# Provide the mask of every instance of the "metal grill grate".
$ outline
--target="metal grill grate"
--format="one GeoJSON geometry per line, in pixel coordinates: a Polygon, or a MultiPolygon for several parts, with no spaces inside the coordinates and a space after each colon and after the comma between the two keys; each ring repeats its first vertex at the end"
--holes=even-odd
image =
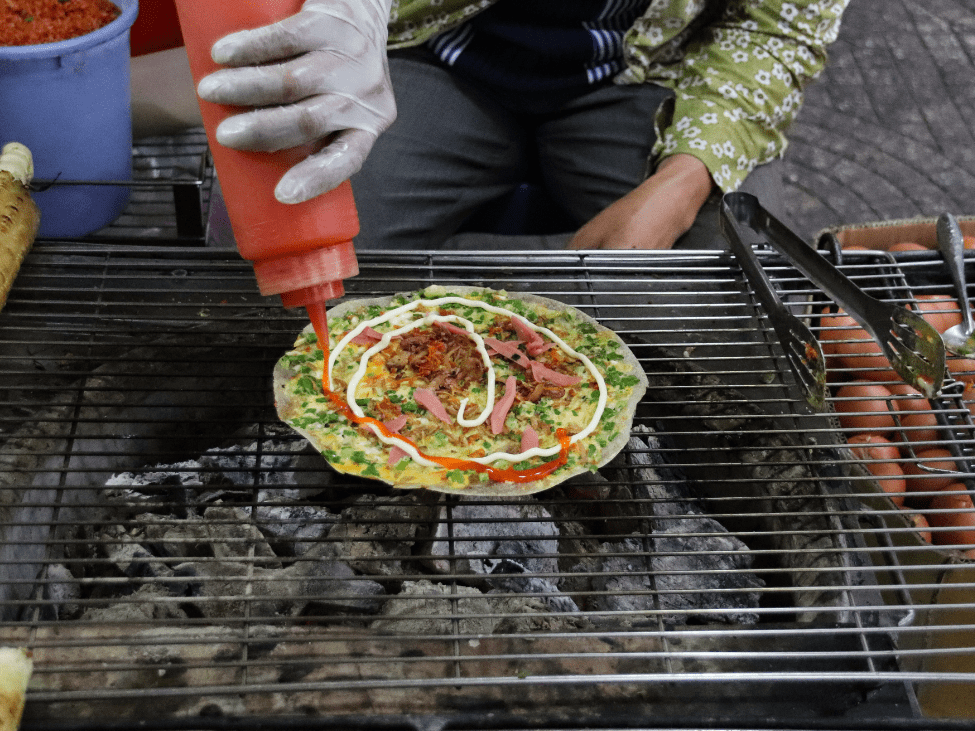
{"type": "Polygon", "coordinates": [[[133,149],[132,179],[124,181],[101,180],[97,181],[82,181],[35,179],[34,183],[40,190],[52,185],[106,185],[126,187],[130,190],[129,202],[118,218],[108,225],[83,239],[89,243],[135,243],[178,246],[203,246],[208,236],[211,195],[216,183],[204,129],[194,128],[175,136],[148,137],[137,140],[133,149]]]}
{"type": "MultiPolygon", "coordinates": [[[[270,370],[306,322],[256,293],[250,268],[234,255],[203,249],[110,246],[100,250],[41,241],[26,261],[0,321],[0,637],[33,648],[36,666],[25,717],[26,730],[68,718],[79,727],[208,728],[255,723],[293,727],[308,723],[458,728],[532,725],[714,728],[747,723],[867,728],[895,721],[903,727],[952,727],[951,716],[971,716],[971,685],[975,675],[975,571],[958,550],[928,546],[849,450],[833,415],[807,413],[769,325],[731,260],[720,254],[360,254],[361,275],[346,284],[352,298],[456,282],[538,293],[575,305],[621,333],[641,360],[651,381],[628,447],[615,465],[525,500],[469,500],[397,491],[334,474],[275,418],[270,370]]],[[[946,287],[929,258],[901,265],[883,255],[849,255],[843,270],[868,291],[902,302],[946,287]]],[[[958,460],[955,476],[971,489],[972,424],[964,382],[949,381],[944,399],[927,410],[940,419],[940,440],[958,460]]],[[[824,296],[776,259],[764,259],[777,284],[821,336],[824,296]]],[[[850,380],[859,368],[833,363],[837,379],[850,380]]]]}

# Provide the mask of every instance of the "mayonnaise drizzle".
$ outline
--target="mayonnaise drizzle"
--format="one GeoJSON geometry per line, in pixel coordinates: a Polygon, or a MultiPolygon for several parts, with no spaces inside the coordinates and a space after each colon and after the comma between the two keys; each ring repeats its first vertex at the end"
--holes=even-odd
{"type": "MultiPolygon", "coordinates": [[[[482,337],[474,331],[474,323],[457,315],[442,315],[431,313],[415,319],[383,335],[382,339],[365,351],[360,359],[359,366],[350,380],[346,393],[348,406],[356,415],[362,417],[364,413],[355,401],[355,390],[367,371],[369,359],[389,345],[393,338],[422,325],[438,321],[460,322],[471,336],[488,370],[488,390],[486,407],[476,419],[468,420],[462,417],[469,399],[462,399],[456,419],[461,426],[477,426],[487,419],[494,407],[496,375],[482,337]]],[[[414,310],[421,305],[432,307],[451,304],[460,304],[475,307],[497,315],[520,316],[510,310],[479,301],[455,296],[428,300],[418,299],[391,310],[378,317],[360,323],[343,337],[331,351],[328,366],[329,390],[333,388],[332,377],[335,363],[340,353],[353,339],[367,328],[388,322],[414,310]]],[[[596,429],[607,404],[608,396],[605,382],[601,374],[588,357],[572,348],[550,329],[530,323],[522,316],[522,320],[532,329],[547,336],[566,354],[582,362],[595,379],[599,390],[599,397],[593,417],[584,429],[571,437],[570,443],[575,443],[587,437],[596,429]]],[[[557,444],[551,447],[536,447],[517,454],[498,452],[480,458],[466,458],[471,461],[486,465],[501,460],[517,462],[534,457],[545,457],[559,454],[561,446],[557,444]]],[[[420,465],[435,467],[439,465],[424,458],[415,447],[404,438],[394,434],[388,437],[371,425],[367,425],[383,443],[398,446],[420,465]]]]}

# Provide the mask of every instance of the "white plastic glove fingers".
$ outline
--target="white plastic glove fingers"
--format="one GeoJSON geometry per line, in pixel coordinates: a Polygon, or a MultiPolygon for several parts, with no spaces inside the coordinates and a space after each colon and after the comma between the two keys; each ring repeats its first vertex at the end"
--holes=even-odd
{"type": "Polygon", "coordinates": [[[333,89],[342,88],[353,94],[357,86],[367,88],[376,84],[374,68],[379,67],[376,59],[384,55],[383,50],[369,55],[365,38],[354,31],[343,38],[343,48],[306,53],[292,60],[272,65],[219,70],[201,79],[197,89],[199,96],[207,101],[219,104],[247,106],[263,106],[289,103],[333,89]],[[355,68],[355,73],[366,75],[362,80],[343,72],[343,68],[355,68]]]}
{"type": "Polygon", "coordinates": [[[299,13],[278,23],[225,37],[216,43],[211,51],[214,62],[235,68],[223,69],[199,81],[198,93],[205,101],[259,108],[227,119],[217,127],[217,142],[236,149],[272,151],[309,144],[321,149],[290,169],[279,182],[275,195],[284,203],[297,203],[328,191],[358,171],[376,139],[395,119],[396,111],[386,56],[387,23],[392,0],[306,0],[299,13]]]}
{"type": "Polygon", "coordinates": [[[239,150],[273,152],[310,143],[346,128],[345,119],[351,116],[355,102],[347,97],[335,95],[325,95],[287,106],[271,107],[237,115],[226,120],[218,126],[216,136],[219,144],[239,150]],[[328,115],[315,115],[313,110],[326,103],[330,111],[328,115]]]}
{"type": "Polygon", "coordinates": [[[343,45],[343,39],[352,34],[366,37],[377,47],[384,47],[387,34],[386,25],[389,10],[387,0],[308,0],[299,12],[281,21],[258,28],[234,33],[218,40],[211,49],[211,56],[215,63],[227,66],[245,66],[281,60],[314,50],[343,45]]]}
{"type": "Polygon", "coordinates": [[[303,202],[334,188],[357,172],[361,167],[376,139],[376,135],[371,132],[363,130],[347,130],[340,133],[322,150],[292,167],[281,179],[275,189],[275,196],[281,203],[292,204],[303,202]]]}
{"type": "Polygon", "coordinates": [[[357,64],[336,67],[330,78],[341,82],[346,76],[345,83],[335,83],[335,89],[283,106],[268,106],[230,117],[217,127],[217,140],[223,145],[241,150],[274,151],[314,142],[335,132],[348,129],[362,129],[377,136],[391,124],[396,115],[395,100],[385,64],[376,69],[366,70],[357,64]]]}

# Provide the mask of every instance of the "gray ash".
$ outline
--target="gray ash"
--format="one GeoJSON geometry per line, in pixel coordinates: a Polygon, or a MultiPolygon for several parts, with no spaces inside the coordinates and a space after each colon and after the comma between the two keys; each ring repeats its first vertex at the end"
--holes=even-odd
{"type": "Polygon", "coordinates": [[[322,472],[318,458],[292,439],[265,439],[241,446],[209,450],[197,458],[114,474],[101,491],[119,519],[102,524],[92,536],[98,575],[77,576],[91,589],[82,597],[62,591],[72,580],[50,584],[61,617],[95,621],[196,618],[229,621],[243,616],[282,620],[300,618],[363,624],[379,631],[439,633],[456,613],[482,616],[470,626],[479,633],[603,627],[610,614],[618,624],[755,623],[762,582],[752,570],[749,548],[697,506],[686,480],[654,456],[661,450],[654,434],[645,429],[622,457],[597,474],[581,476],[547,492],[515,500],[464,499],[432,493],[395,491],[375,483],[322,472]]]}

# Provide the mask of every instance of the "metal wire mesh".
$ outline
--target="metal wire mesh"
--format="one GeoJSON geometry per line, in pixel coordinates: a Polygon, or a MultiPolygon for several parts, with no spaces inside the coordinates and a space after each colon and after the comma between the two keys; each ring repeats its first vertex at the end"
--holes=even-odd
{"type": "Polygon", "coordinates": [[[210,202],[215,180],[204,129],[189,129],[176,136],[147,137],[135,141],[133,149],[133,175],[131,180],[78,181],[59,179],[35,179],[34,185],[41,189],[53,186],[116,186],[129,188],[129,202],[119,216],[109,224],[84,238],[86,243],[115,242],[179,246],[203,246],[208,234],[210,202]]]}
{"type": "MultiPolygon", "coordinates": [[[[663,726],[680,717],[703,728],[751,719],[828,720],[838,728],[875,718],[928,728],[965,714],[975,670],[975,573],[957,544],[934,546],[920,538],[908,510],[894,506],[869,470],[844,447],[856,429],[806,409],[772,331],[732,260],[722,254],[360,254],[361,275],[347,283],[348,297],[415,290],[430,284],[464,283],[541,294],[576,306],[622,334],[651,378],[629,445],[615,464],[523,500],[475,500],[390,490],[374,482],[338,476],[276,419],[270,372],[306,321],[257,294],[248,264],[211,250],[112,246],[98,250],[41,242],[27,259],[0,320],[0,637],[32,648],[36,664],[24,727],[68,717],[85,727],[116,724],[208,727],[252,718],[299,726],[304,718],[363,725],[384,719],[435,718],[455,727],[536,723],[663,726]]],[[[943,399],[920,410],[939,419],[935,443],[954,457],[949,476],[971,492],[972,426],[966,364],[953,359],[943,399]]],[[[868,291],[905,303],[945,288],[929,259],[907,267],[876,254],[847,258],[843,270],[868,291]]],[[[825,339],[858,342],[857,334],[819,320],[827,299],[776,258],[762,259],[793,308],[825,339]]],[[[910,440],[899,411],[885,437],[912,451],[887,462],[922,464],[910,483],[940,469],[910,440]]],[[[855,378],[876,382],[876,373],[849,359],[830,363],[836,386],[855,378]]]]}

